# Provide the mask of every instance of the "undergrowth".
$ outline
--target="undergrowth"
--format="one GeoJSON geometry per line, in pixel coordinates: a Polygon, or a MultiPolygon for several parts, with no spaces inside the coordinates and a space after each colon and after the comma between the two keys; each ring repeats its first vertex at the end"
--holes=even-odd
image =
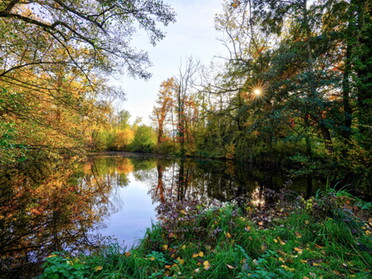
{"type": "Polygon", "coordinates": [[[47,258],[44,267],[44,273],[41,278],[253,278],[299,278],[303,279],[318,278],[371,278],[372,249],[371,244],[371,203],[366,203],[344,192],[330,191],[307,200],[297,198],[289,204],[283,199],[267,212],[272,215],[263,222],[252,217],[255,209],[250,208],[242,210],[232,205],[206,207],[195,201],[186,201],[161,205],[159,217],[160,222],[147,231],[146,235],[139,246],[126,252],[117,245],[111,245],[98,254],[88,256],[72,257],[62,253],[56,253],[47,258]]]}

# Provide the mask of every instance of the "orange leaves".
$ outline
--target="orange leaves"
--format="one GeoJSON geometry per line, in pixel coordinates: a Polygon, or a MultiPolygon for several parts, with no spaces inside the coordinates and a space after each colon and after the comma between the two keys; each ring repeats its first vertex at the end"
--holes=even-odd
{"type": "Polygon", "coordinates": [[[30,212],[36,215],[40,215],[43,213],[38,210],[39,209],[34,208],[30,210],[30,212]]]}
{"type": "Polygon", "coordinates": [[[303,250],[303,249],[296,247],[293,249],[300,254],[302,254],[303,250]]]}

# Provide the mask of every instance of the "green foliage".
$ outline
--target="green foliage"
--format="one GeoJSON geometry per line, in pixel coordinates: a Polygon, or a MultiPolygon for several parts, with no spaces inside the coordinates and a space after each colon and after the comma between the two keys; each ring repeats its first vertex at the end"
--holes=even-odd
{"type": "Polygon", "coordinates": [[[177,144],[171,141],[167,140],[157,144],[155,150],[156,153],[165,154],[175,154],[179,152],[179,148],[177,144]]]}
{"type": "Polygon", "coordinates": [[[110,248],[97,255],[74,258],[59,255],[46,259],[44,278],[67,278],[74,272],[80,272],[84,278],[103,278],[107,276],[117,276],[121,278],[231,278],[336,278],[340,276],[354,278],[367,278],[371,269],[370,265],[372,258],[369,252],[372,232],[367,220],[371,217],[368,209],[371,205],[353,197],[345,192],[336,192],[332,190],[324,194],[320,193],[309,201],[301,199],[287,207],[282,204],[277,205],[276,212],[281,213],[274,216],[272,222],[265,225],[259,220],[256,224],[250,220],[238,209],[231,205],[226,205],[222,207],[206,206],[194,201],[187,201],[171,204],[164,204],[161,209],[161,223],[155,225],[147,231],[146,236],[137,248],[124,252],[117,248],[110,248]],[[52,271],[67,277],[51,277],[52,271]],[[87,265],[83,269],[80,264],[87,265]]]}
{"type": "Polygon", "coordinates": [[[139,125],[135,133],[133,141],[128,148],[130,151],[139,152],[137,151],[146,152],[151,152],[154,150],[156,142],[156,136],[152,128],[148,126],[144,125],[139,125]]]}
{"type": "Polygon", "coordinates": [[[19,143],[16,139],[18,133],[15,128],[15,123],[8,123],[0,122],[0,165],[5,165],[13,163],[20,162],[26,160],[27,148],[24,144],[19,143]]]}

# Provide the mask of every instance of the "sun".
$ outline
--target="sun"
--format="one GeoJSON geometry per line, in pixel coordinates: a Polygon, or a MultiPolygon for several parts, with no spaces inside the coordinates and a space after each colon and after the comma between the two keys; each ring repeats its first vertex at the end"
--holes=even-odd
{"type": "Polygon", "coordinates": [[[260,97],[262,94],[262,89],[257,87],[258,88],[254,88],[253,90],[253,94],[257,97],[260,97]]]}

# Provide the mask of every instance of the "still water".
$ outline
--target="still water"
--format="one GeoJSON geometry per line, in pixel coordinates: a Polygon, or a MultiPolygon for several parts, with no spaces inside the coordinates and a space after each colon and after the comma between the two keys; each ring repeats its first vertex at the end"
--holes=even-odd
{"type": "Polygon", "coordinates": [[[257,168],[251,165],[237,165],[230,162],[194,160],[181,161],[147,158],[127,158],[120,156],[96,156],[87,161],[84,166],[85,174],[89,176],[93,171],[98,179],[104,180],[111,185],[109,200],[111,211],[103,217],[101,226],[95,231],[104,236],[110,236],[123,246],[132,247],[143,237],[147,227],[151,227],[151,223],[156,221],[156,209],[159,204],[174,200],[195,199],[201,200],[206,203],[215,202],[232,202],[240,205],[251,204],[263,206],[266,202],[270,202],[265,194],[267,189],[278,190],[284,187],[306,196],[313,194],[313,189],[317,182],[310,181],[306,178],[292,178],[281,170],[257,168]]]}
{"type": "Polygon", "coordinates": [[[91,156],[87,161],[79,163],[64,163],[48,162],[44,164],[28,166],[22,168],[3,170],[0,175],[0,248],[1,278],[28,278],[27,272],[40,272],[40,262],[53,251],[68,251],[73,254],[90,252],[109,243],[117,243],[128,249],[137,243],[144,235],[146,228],[151,227],[151,223],[156,221],[158,205],[174,201],[196,199],[206,204],[231,202],[243,207],[251,204],[262,206],[271,201],[271,196],[266,194],[269,189],[278,191],[284,187],[304,196],[312,195],[321,183],[305,177],[295,178],[291,177],[283,170],[211,160],[176,160],[123,155],[113,156],[91,156]]]}

